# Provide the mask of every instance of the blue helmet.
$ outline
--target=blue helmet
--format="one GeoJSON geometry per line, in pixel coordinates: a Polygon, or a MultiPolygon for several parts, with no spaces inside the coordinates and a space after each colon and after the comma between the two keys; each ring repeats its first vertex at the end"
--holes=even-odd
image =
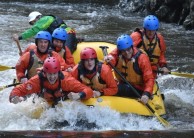
{"type": "Polygon", "coordinates": [[[124,50],[128,48],[131,48],[133,46],[133,42],[132,38],[128,35],[124,34],[125,35],[121,35],[121,36],[117,38],[117,46],[118,50],[124,50]]]}
{"type": "Polygon", "coordinates": [[[67,40],[67,33],[65,29],[61,28],[57,28],[53,31],[52,36],[52,37],[60,40],[65,41],[67,40]]]}
{"type": "Polygon", "coordinates": [[[157,17],[153,15],[149,15],[144,18],[143,27],[148,30],[158,30],[159,26],[159,21],[157,17]]]}
{"type": "Polygon", "coordinates": [[[51,35],[48,31],[39,31],[35,37],[35,39],[44,39],[49,41],[50,42],[51,42],[51,38],[52,40],[51,35]]]}

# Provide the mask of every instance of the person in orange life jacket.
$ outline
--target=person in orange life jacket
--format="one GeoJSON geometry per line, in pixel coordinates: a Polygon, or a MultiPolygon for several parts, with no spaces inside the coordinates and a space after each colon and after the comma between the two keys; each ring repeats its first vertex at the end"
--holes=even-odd
{"type": "MultiPolygon", "coordinates": [[[[62,28],[56,28],[53,32],[52,37],[52,41],[51,48],[56,52],[64,59],[66,63],[69,67],[66,71],[70,72],[75,65],[74,59],[71,53],[71,52],[67,46],[65,46],[66,38],[67,40],[67,35],[66,31],[62,28]]],[[[25,50],[23,53],[23,54],[33,49],[36,49],[36,45],[34,44],[30,44],[25,50]]]]}
{"type": "Polygon", "coordinates": [[[84,85],[77,80],[68,73],[66,72],[62,72],[60,63],[58,59],[54,57],[49,57],[44,61],[43,68],[40,73],[31,78],[26,82],[14,88],[11,92],[9,98],[10,102],[16,104],[21,101],[25,100],[27,95],[35,93],[42,97],[51,105],[56,105],[59,101],[64,100],[68,97],[68,98],[72,100],[87,99],[91,98],[93,94],[92,89],[89,88],[84,85]]]}
{"type": "Polygon", "coordinates": [[[109,66],[98,61],[96,52],[93,48],[87,47],[81,51],[80,56],[81,61],[74,67],[72,73],[71,71],[72,76],[84,84],[92,88],[93,90],[93,97],[98,97],[104,95],[114,95],[117,93],[118,89],[116,82],[114,79],[112,72],[109,66]]]}
{"type": "Polygon", "coordinates": [[[36,49],[30,50],[30,51],[23,54],[20,58],[16,65],[16,71],[17,79],[22,83],[26,82],[26,81],[38,73],[36,69],[42,67],[42,65],[44,61],[47,57],[52,56],[58,58],[61,64],[62,68],[62,69],[66,70],[68,67],[63,58],[57,53],[53,51],[49,51],[49,49],[51,41],[51,36],[49,32],[45,31],[41,31],[36,35],[35,40],[35,44],[37,45],[36,49]],[[27,74],[24,73],[28,72],[27,73],[27,74]]]}
{"type": "Polygon", "coordinates": [[[77,42],[77,40],[75,30],[67,26],[61,18],[53,15],[49,15],[43,16],[40,12],[34,11],[30,13],[28,17],[29,19],[29,24],[33,26],[29,29],[25,31],[21,34],[19,36],[16,34],[13,35],[13,39],[17,42],[20,40],[25,40],[34,36],[40,31],[44,31],[43,30],[50,32],[51,35],[55,29],[59,27],[64,28],[67,32],[68,33],[67,37],[66,46],[68,46],[72,53],[76,50],[77,42]]]}
{"type": "Polygon", "coordinates": [[[56,28],[52,34],[52,45],[51,45],[54,50],[55,51],[61,55],[61,57],[63,57],[66,62],[66,64],[70,66],[70,67],[66,70],[70,72],[75,65],[74,59],[71,53],[71,52],[67,46],[65,46],[66,42],[65,44],[67,38],[67,34],[65,30],[62,28],[57,28],[57,30],[56,28]]]}
{"type": "Polygon", "coordinates": [[[144,29],[141,30],[138,28],[130,35],[133,40],[135,46],[141,49],[142,49],[148,54],[151,64],[155,79],[156,77],[157,79],[157,71],[159,70],[163,71],[163,74],[169,74],[169,69],[167,68],[167,64],[165,56],[166,50],[166,45],[163,37],[161,34],[157,33],[157,31],[159,27],[159,22],[156,16],[152,15],[149,15],[144,18],[143,27],[144,29]]]}
{"type": "MultiPolygon", "coordinates": [[[[118,37],[117,42],[117,48],[112,51],[109,55],[105,56],[104,59],[107,62],[113,63],[111,64],[116,67],[131,85],[138,91],[141,96],[140,101],[145,104],[148,102],[149,98],[151,98],[154,84],[154,79],[149,58],[149,57],[140,50],[133,46],[133,42],[130,36],[125,34],[118,37]]],[[[118,91],[117,95],[119,96],[136,97],[137,97],[135,93],[122,79],[115,71],[116,78],[117,78],[119,82],[118,87],[118,91]]]]}

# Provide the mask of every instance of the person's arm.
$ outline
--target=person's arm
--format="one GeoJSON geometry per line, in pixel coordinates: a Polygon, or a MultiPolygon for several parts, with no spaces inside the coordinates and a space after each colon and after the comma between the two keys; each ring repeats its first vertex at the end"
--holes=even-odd
{"type": "Polygon", "coordinates": [[[20,35],[18,39],[21,40],[25,40],[32,37],[36,35],[39,31],[46,30],[54,20],[55,19],[51,16],[45,16],[41,18],[32,26],[33,27],[25,31],[20,35]]]}
{"type": "Polygon", "coordinates": [[[69,65],[72,69],[75,65],[74,58],[71,53],[71,52],[67,46],[65,46],[66,55],[66,59],[65,60],[67,65],[69,65]]]}
{"type": "Polygon", "coordinates": [[[151,64],[147,55],[143,54],[142,53],[138,59],[138,62],[140,69],[142,72],[143,83],[144,85],[144,90],[143,90],[145,94],[149,97],[151,96],[153,92],[154,80],[153,74],[151,66],[151,64]]]}
{"type": "Polygon", "coordinates": [[[115,66],[118,59],[118,50],[116,47],[114,50],[109,53],[109,54],[104,57],[104,59],[106,62],[110,62],[113,66],[115,66]]]}
{"type": "Polygon", "coordinates": [[[133,41],[133,46],[137,47],[140,43],[141,45],[142,40],[141,35],[139,32],[134,32],[130,35],[133,41]]]}
{"type": "Polygon", "coordinates": [[[140,99],[140,101],[144,104],[146,104],[148,102],[152,95],[153,91],[154,84],[154,80],[153,73],[151,68],[151,64],[149,60],[149,57],[145,54],[141,54],[139,58],[138,59],[138,63],[140,68],[142,72],[143,82],[143,93],[140,99]]]}
{"type": "Polygon", "coordinates": [[[158,34],[158,38],[160,39],[160,45],[161,53],[159,59],[159,67],[167,67],[167,64],[165,56],[166,50],[166,44],[162,35],[158,34]]]}
{"type": "Polygon", "coordinates": [[[106,84],[106,88],[104,88],[101,90],[100,91],[100,92],[104,93],[100,95],[108,95],[106,96],[111,95],[115,95],[117,93],[118,89],[117,84],[112,73],[112,71],[110,67],[106,65],[102,65],[102,68],[100,76],[101,76],[102,80],[104,80],[106,84]]]}
{"type": "Polygon", "coordinates": [[[73,67],[72,71],[70,73],[72,76],[73,77],[77,80],[78,80],[78,63],[77,65],[73,67]]]}
{"type": "Polygon", "coordinates": [[[9,98],[10,102],[12,102],[16,104],[17,103],[22,101],[23,97],[25,97],[25,96],[33,93],[37,93],[40,92],[41,88],[39,84],[40,84],[40,81],[38,75],[37,75],[33,77],[25,83],[23,84],[17,85],[19,86],[14,87],[10,94],[9,98]]]}
{"type": "Polygon", "coordinates": [[[31,45],[30,43],[24,51],[23,54],[24,54],[31,51],[32,50],[36,49],[37,47],[35,43],[31,43],[31,45]]]}
{"type": "Polygon", "coordinates": [[[29,52],[25,53],[25,54],[21,56],[16,65],[16,75],[18,80],[21,81],[21,78],[26,78],[25,73],[27,69],[29,64],[30,52],[29,52]]]}
{"type": "Polygon", "coordinates": [[[92,97],[93,96],[93,92],[91,88],[86,86],[85,85],[81,83],[73,77],[67,75],[66,76],[64,72],[65,77],[66,78],[62,80],[62,84],[61,84],[62,86],[61,87],[63,91],[72,92],[70,95],[71,98],[72,98],[71,96],[75,94],[72,93],[77,93],[76,96],[77,98],[79,93],[79,98],[82,99],[88,99],[92,97]]]}

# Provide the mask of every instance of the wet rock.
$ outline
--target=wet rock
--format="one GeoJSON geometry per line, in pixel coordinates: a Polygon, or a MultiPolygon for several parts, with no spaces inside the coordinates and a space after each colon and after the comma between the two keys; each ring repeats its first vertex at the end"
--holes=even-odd
{"type": "Polygon", "coordinates": [[[187,30],[189,30],[194,29],[194,0],[192,0],[190,4],[190,10],[189,14],[186,18],[183,23],[184,28],[187,30]]]}
{"type": "MultiPolygon", "coordinates": [[[[183,26],[186,30],[190,30],[194,29],[194,0],[155,0],[145,0],[145,6],[142,6],[142,4],[140,9],[140,6],[134,6],[133,12],[140,12],[144,10],[142,8],[146,7],[145,8],[147,16],[149,14],[157,15],[156,16],[160,19],[158,20],[163,21],[169,23],[176,23],[179,25],[183,25],[183,26]]],[[[140,0],[131,0],[130,2],[134,5],[137,3],[142,3],[142,1],[140,0]]]]}

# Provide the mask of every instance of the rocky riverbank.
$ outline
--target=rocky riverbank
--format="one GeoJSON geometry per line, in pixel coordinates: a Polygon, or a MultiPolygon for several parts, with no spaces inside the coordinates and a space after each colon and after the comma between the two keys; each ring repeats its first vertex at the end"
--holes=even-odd
{"type": "Polygon", "coordinates": [[[176,23],[179,25],[183,25],[183,26],[186,30],[190,30],[194,29],[194,0],[144,0],[130,0],[127,2],[130,2],[133,7],[133,12],[146,12],[146,14],[152,14],[156,15],[159,19],[161,21],[163,21],[169,23],[176,23]]]}

